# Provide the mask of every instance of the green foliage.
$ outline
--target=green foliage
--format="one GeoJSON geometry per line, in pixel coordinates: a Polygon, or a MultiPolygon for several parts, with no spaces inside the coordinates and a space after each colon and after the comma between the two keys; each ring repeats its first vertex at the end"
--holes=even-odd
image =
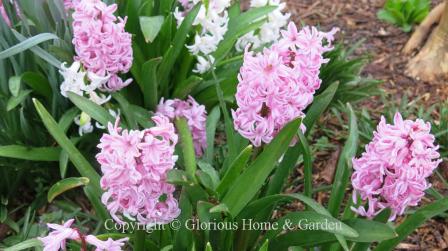
{"type": "Polygon", "coordinates": [[[339,84],[333,100],[333,104],[341,103],[344,104],[349,102],[354,103],[358,102],[372,96],[380,94],[378,86],[381,82],[370,77],[362,75],[362,71],[369,61],[368,56],[354,56],[353,52],[363,43],[362,39],[360,42],[348,48],[347,48],[341,43],[337,44],[333,50],[325,54],[325,57],[329,59],[329,62],[321,67],[320,78],[323,80],[320,88],[317,92],[318,95],[337,81],[339,84]]]}
{"type": "Polygon", "coordinates": [[[410,234],[422,224],[429,219],[438,215],[448,210],[448,198],[443,198],[421,208],[411,215],[406,218],[396,229],[397,234],[396,238],[384,241],[374,249],[378,251],[383,250],[391,250],[395,247],[410,234]]]}
{"type": "Polygon", "coordinates": [[[349,120],[350,130],[348,138],[339,158],[334,179],[329,203],[328,208],[332,215],[335,216],[339,214],[340,208],[344,198],[349,181],[349,177],[351,176],[351,160],[355,155],[357,150],[358,136],[358,128],[356,116],[351,106],[348,105],[350,116],[349,120]]]}
{"type": "MultiPolygon", "coordinates": [[[[13,29],[9,29],[4,22],[0,20],[0,90],[0,197],[7,202],[2,208],[7,208],[7,217],[5,223],[12,229],[18,229],[21,224],[16,222],[17,216],[25,213],[23,208],[13,209],[20,203],[32,204],[35,209],[45,205],[45,190],[60,177],[56,173],[49,170],[58,170],[58,163],[61,149],[54,144],[36,112],[31,101],[32,96],[43,100],[42,101],[56,119],[69,108],[67,101],[58,94],[59,86],[61,82],[57,68],[61,63],[55,56],[50,53],[56,47],[71,54],[71,47],[67,45],[65,26],[60,24],[58,28],[51,24],[63,14],[63,7],[58,9],[59,1],[20,1],[23,13],[27,18],[13,29]],[[30,196],[37,198],[32,201],[24,201],[24,186],[30,196]]],[[[19,22],[20,17],[11,14],[13,9],[9,2],[3,3],[15,23],[19,22]]],[[[25,240],[27,235],[20,233],[16,233],[16,240],[25,240]]]]}
{"type": "Polygon", "coordinates": [[[412,30],[412,26],[419,23],[428,15],[430,8],[430,0],[387,0],[384,6],[384,8],[378,11],[377,15],[380,20],[393,24],[400,27],[404,32],[409,32],[412,30]]]}
{"type": "MultiPolygon", "coordinates": [[[[0,21],[0,187],[0,222],[9,226],[14,233],[1,242],[0,250],[42,249],[36,237],[47,234],[46,227],[35,222],[59,222],[72,218],[77,218],[81,230],[97,235],[102,239],[130,237],[130,246],[136,250],[281,250],[296,246],[304,248],[321,246],[323,251],[331,248],[346,249],[368,247],[373,242],[383,242],[378,245],[392,247],[425,220],[439,214],[447,202],[442,198],[433,205],[419,210],[395,230],[379,218],[374,221],[354,218],[349,212],[350,203],[345,204],[351,170],[351,160],[359,149],[358,145],[368,140],[372,131],[371,119],[367,111],[353,110],[347,103],[354,104],[379,92],[377,81],[361,75],[368,58],[351,55],[357,46],[347,49],[341,43],[325,55],[330,61],[321,68],[322,84],[302,123],[308,128],[305,134],[299,131],[301,120],[297,119],[287,124],[269,144],[256,148],[236,132],[230,114],[238,82],[237,75],[244,57],[233,48],[239,37],[263,25],[273,7],[254,8],[243,12],[237,0],[229,9],[229,27],[224,39],[213,54],[216,60],[212,71],[205,74],[191,73],[196,60],[184,46],[191,43],[197,31],[193,24],[202,4],[210,4],[207,0],[199,2],[178,26],[172,14],[177,0],[164,0],[106,1],[118,3],[120,16],[128,16],[126,30],[133,35],[134,60],[131,72],[122,77],[134,78],[135,84],[113,94],[110,102],[102,107],[84,97],[69,92],[68,98],[60,96],[59,87],[62,80],[58,72],[61,62],[72,62],[73,53],[71,43],[70,18],[64,11],[62,1],[24,0],[20,2],[23,11],[23,17],[14,17],[15,24],[11,30],[0,21]],[[108,108],[121,109],[121,127],[129,129],[150,128],[152,124],[149,119],[160,99],[185,98],[190,95],[208,108],[206,128],[208,146],[202,158],[196,157],[188,122],[183,119],[176,119],[175,124],[179,138],[176,153],[179,157],[175,169],[168,172],[167,181],[177,187],[181,214],[178,218],[181,228],[156,230],[149,234],[141,231],[120,233],[116,231],[103,229],[102,224],[109,216],[100,200],[102,193],[98,166],[94,158],[99,138],[98,132],[81,137],[72,125],[75,118],[81,111],[103,126],[115,121],[108,108]],[[329,108],[339,120],[346,135],[345,146],[339,158],[328,209],[314,200],[313,193],[320,188],[313,187],[313,155],[316,149],[334,150],[327,137],[322,135],[313,145],[315,128],[322,129],[319,120],[329,108]],[[317,224],[327,222],[338,224],[342,228],[315,231],[291,229],[218,231],[203,229],[192,231],[185,228],[185,221],[197,218],[201,223],[237,223],[241,228],[243,220],[251,220],[258,223],[297,224],[304,219],[317,224]],[[299,193],[283,194],[284,184],[295,167],[304,163],[304,189],[299,193]],[[283,213],[280,217],[273,217],[273,212],[292,201],[304,204],[306,210],[283,213]],[[33,194],[35,198],[28,207],[19,206],[30,201],[21,200],[17,193],[24,186],[35,188],[33,194]],[[87,210],[69,201],[74,198],[87,203],[87,210]],[[349,126],[345,126],[344,116],[349,118],[349,126]],[[39,211],[39,220],[36,212],[42,208],[48,209],[44,212],[39,211]],[[292,140],[299,141],[290,148],[292,140]],[[75,193],[83,189],[83,194],[75,193]]],[[[438,138],[447,142],[441,148],[446,151],[448,143],[447,133],[448,109],[443,107],[440,114],[444,118],[434,129],[438,138]]],[[[68,249],[80,250],[79,243],[71,242],[68,249]]]]}

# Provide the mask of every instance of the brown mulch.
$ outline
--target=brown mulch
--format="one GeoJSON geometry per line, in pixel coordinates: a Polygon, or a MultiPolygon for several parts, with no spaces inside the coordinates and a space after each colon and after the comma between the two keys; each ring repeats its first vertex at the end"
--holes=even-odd
{"type": "MultiPolygon", "coordinates": [[[[319,25],[322,30],[329,30],[335,26],[341,29],[340,35],[348,46],[363,41],[361,46],[355,51],[355,55],[369,54],[372,58],[371,63],[364,69],[363,74],[384,81],[382,87],[389,97],[398,102],[405,94],[412,100],[417,97],[421,98],[423,104],[429,106],[433,104],[445,101],[448,97],[448,86],[446,80],[442,79],[429,83],[408,77],[405,73],[406,65],[410,57],[403,55],[401,51],[411,34],[405,33],[395,26],[382,22],[375,17],[377,12],[384,4],[385,0],[288,0],[288,10],[292,15],[293,20],[297,23],[304,23],[308,25],[319,25]]],[[[448,250],[448,225],[446,219],[432,219],[421,227],[398,246],[395,250],[448,250]]],[[[317,186],[324,186],[330,184],[338,156],[339,146],[338,148],[316,156],[314,170],[318,170],[313,175],[317,186]]],[[[294,185],[297,178],[303,177],[302,168],[297,168],[296,173],[290,181],[291,185],[286,192],[292,192],[303,187],[294,185]]],[[[384,104],[377,98],[373,98],[362,105],[376,109],[381,109],[384,104]]],[[[315,198],[320,202],[326,202],[328,198],[328,190],[316,194],[315,198]]],[[[443,186],[434,178],[433,186],[437,188],[443,186]]],[[[432,0],[433,6],[442,1],[432,0]]],[[[301,205],[296,205],[297,210],[301,205]]]]}
{"type": "MultiPolygon", "coordinates": [[[[308,25],[319,25],[324,30],[329,30],[333,27],[338,27],[341,29],[340,36],[344,39],[346,44],[354,44],[363,40],[362,46],[355,52],[358,54],[368,54],[372,56],[372,62],[368,65],[364,71],[365,74],[384,81],[383,87],[389,93],[399,98],[406,93],[410,97],[424,96],[428,104],[433,104],[442,100],[446,100],[448,96],[448,88],[444,79],[435,82],[427,83],[406,76],[405,71],[409,57],[402,55],[401,50],[409,38],[410,34],[405,33],[395,26],[382,22],[376,18],[376,13],[384,4],[384,0],[335,0],[331,1],[321,0],[287,0],[289,9],[292,14],[293,20],[297,23],[305,22],[308,25]]],[[[435,0],[432,5],[436,5],[441,0],[435,0]]]]}

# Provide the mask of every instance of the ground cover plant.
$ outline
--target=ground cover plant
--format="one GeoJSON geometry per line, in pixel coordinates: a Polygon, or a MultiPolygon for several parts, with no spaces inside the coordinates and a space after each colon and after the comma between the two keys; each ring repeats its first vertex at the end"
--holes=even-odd
{"type": "Polygon", "coordinates": [[[432,186],[434,176],[446,183],[440,168],[446,153],[446,106],[433,106],[440,116],[387,102],[393,98],[383,94],[380,87],[381,81],[362,74],[370,55],[354,54],[361,44],[347,46],[341,37],[342,27],[323,28],[292,22],[286,3],[277,0],[244,2],[225,0],[159,0],[111,1],[91,0],[23,1],[0,1],[0,63],[1,159],[0,249],[9,251],[22,250],[298,250],[318,248],[324,250],[391,250],[432,217],[444,217],[448,204],[444,191],[432,186]],[[335,151],[337,158],[330,187],[317,187],[313,172],[318,161],[316,151],[335,151]],[[387,107],[373,115],[361,105],[373,96],[382,97],[387,107]],[[339,135],[324,123],[328,115],[336,120],[344,135],[339,135]],[[292,192],[287,188],[298,170],[301,176],[292,192]],[[316,192],[327,191],[327,200],[317,200],[316,192]],[[332,144],[335,139],[344,143],[338,153],[332,144]],[[301,206],[293,211],[289,207],[297,203],[301,206]]]}

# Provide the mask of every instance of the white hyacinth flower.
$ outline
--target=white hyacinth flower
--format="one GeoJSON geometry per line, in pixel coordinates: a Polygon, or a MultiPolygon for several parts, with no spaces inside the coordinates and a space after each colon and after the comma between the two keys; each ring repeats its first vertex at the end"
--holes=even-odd
{"type": "Polygon", "coordinates": [[[197,73],[202,74],[210,70],[215,61],[214,57],[210,55],[209,57],[208,55],[208,59],[204,57],[200,56],[197,57],[198,63],[197,63],[193,72],[197,73]]]}
{"type": "Polygon", "coordinates": [[[63,76],[64,80],[60,87],[61,91],[61,94],[65,97],[67,97],[67,92],[72,92],[77,94],[78,95],[82,96],[83,94],[83,90],[85,87],[85,80],[86,72],[82,71],[81,67],[81,63],[77,61],[75,61],[70,67],[66,67],[66,62],[65,62],[61,64],[61,68],[59,71],[62,76],[63,76]]]}
{"type": "Polygon", "coordinates": [[[215,1],[211,1],[210,4],[211,5],[210,8],[214,9],[217,13],[221,13],[225,11],[231,5],[231,1],[229,0],[213,0],[215,1]]]}
{"type": "Polygon", "coordinates": [[[102,93],[99,94],[94,91],[93,91],[86,93],[90,96],[89,97],[90,100],[98,105],[102,105],[106,103],[111,99],[111,95],[106,95],[102,93]]]}
{"type": "MultiPolygon", "coordinates": [[[[111,76],[102,77],[92,72],[87,72],[82,69],[80,62],[76,61],[69,67],[66,67],[66,63],[63,63],[59,72],[63,76],[64,80],[60,87],[61,93],[64,97],[67,97],[67,92],[72,92],[80,96],[88,97],[93,102],[98,105],[102,105],[106,103],[111,99],[111,95],[107,95],[101,92],[105,87],[111,76]]],[[[75,124],[79,126],[78,132],[80,136],[90,133],[94,130],[94,126],[92,124],[92,118],[86,113],[83,112],[74,119],[75,124]]]]}
{"type": "Polygon", "coordinates": [[[185,17],[184,15],[185,13],[179,10],[179,7],[176,7],[173,13],[174,18],[177,20],[177,28],[179,28],[179,27],[183,21],[185,17]]]}
{"type": "Polygon", "coordinates": [[[270,0],[252,0],[250,3],[250,7],[254,8],[259,7],[263,7],[267,5],[269,1],[270,0]]]}
{"type": "Polygon", "coordinates": [[[247,45],[250,44],[251,44],[253,48],[258,48],[261,46],[261,42],[259,37],[255,35],[254,36],[254,31],[252,31],[239,38],[235,46],[238,52],[239,51],[244,51],[247,45]]]}
{"type": "Polygon", "coordinates": [[[189,50],[191,54],[195,55],[199,55],[201,53],[207,55],[215,51],[217,47],[217,45],[215,37],[207,35],[202,36],[198,34],[196,34],[194,44],[187,46],[186,46],[189,50]]]}
{"type": "Polygon", "coordinates": [[[79,126],[78,132],[80,136],[83,136],[85,134],[87,134],[93,132],[94,128],[91,122],[91,117],[87,114],[83,112],[81,114],[77,116],[74,120],[75,124],[79,126]]]}
{"type": "MultiPolygon", "coordinates": [[[[118,110],[116,111],[112,109],[108,109],[109,114],[111,114],[115,119],[120,116],[120,109],[116,109],[118,110]]],[[[106,127],[102,125],[97,122],[96,121],[95,126],[99,129],[106,129],[106,127]]]]}
{"type": "MultiPolygon", "coordinates": [[[[199,26],[200,29],[195,36],[193,44],[186,46],[191,54],[196,56],[198,62],[194,70],[197,73],[206,73],[214,62],[214,58],[210,55],[217,50],[219,44],[224,38],[224,36],[228,29],[228,21],[229,21],[227,9],[231,5],[231,0],[209,0],[207,9],[205,5],[202,5],[193,23],[194,26],[199,26]]],[[[182,13],[177,7],[174,12],[174,17],[176,18],[178,26],[179,26],[190,9],[186,8],[182,13]]],[[[188,3],[182,6],[194,6],[202,0],[189,0],[188,3]]]]}
{"type": "Polygon", "coordinates": [[[277,6],[277,8],[273,11],[267,15],[267,22],[258,30],[247,34],[238,39],[235,48],[239,51],[243,51],[249,43],[254,49],[259,48],[263,45],[273,43],[278,41],[281,36],[280,31],[287,25],[290,18],[290,13],[285,13],[281,12],[286,8],[286,3],[284,3],[279,0],[251,0],[250,4],[251,8],[255,8],[267,6],[277,6]]]}
{"type": "Polygon", "coordinates": [[[89,92],[91,92],[100,89],[104,89],[105,84],[106,85],[110,78],[110,75],[108,75],[104,77],[98,75],[92,72],[88,72],[87,74],[89,81],[90,79],[90,84],[85,87],[84,91],[89,92]]]}

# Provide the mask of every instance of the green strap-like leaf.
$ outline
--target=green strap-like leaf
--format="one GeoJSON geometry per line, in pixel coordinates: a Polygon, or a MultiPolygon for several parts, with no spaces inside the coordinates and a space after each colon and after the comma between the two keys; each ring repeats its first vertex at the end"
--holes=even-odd
{"type": "Polygon", "coordinates": [[[184,99],[185,99],[197,85],[201,83],[203,79],[200,77],[193,75],[187,79],[183,81],[178,85],[177,84],[172,96],[175,98],[184,99]]]}
{"type": "Polygon", "coordinates": [[[88,99],[71,92],[68,92],[68,96],[69,98],[79,109],[87,114],[104,126],[107,126],[109,122],[114,123],[115,120],[113,116],[104,108],[95,103],[88,99]]]}
{"type": "Polygon", "coordinates": [[[174,232],[173,251],[181,251],[190,250],[193,242],[193,231],[186,229],[184,224],[187,220],[191,219],[191,215],[193,215],[193,208],[188,197],[187,192],[187,188],[184,186],[182,189],[179,201],[179,208],[182,210],[176,222],[181,223],[178,225],[180,229],[174,232]]]}
{"type": "Polygon", "coordinates": [[[211,164],[213,164],[214,152],[214,144],[216,129],[221,116],[220,108],[216,105],[207,116],[206,127],[207,147],[205,151],[205,159],[211,164]]]}
{"type": "Polygon", "coordinates": [[[140,16],[140,27],[143,34],[146,42],[150,42],[152,43],[157,36],[164,22],[164,16],[156,16],[150,17],[144,16],[140,16]]]}
{"type": "Polygon", "coordinates": [[[292,139],[296,134],[302,119],[295,119],[287,124],[273,140],[270,144],[266,146],[264,150],[254,162],[248,167],[244,173],[240,175],[223,199],[222,202],[227,205],[232,215],[235,216],[249,203],[261,188],[272,171],[276,166],[277,162],[287,149],[292,139]]]}
{"type": "Polygon", "coordinates": [[[120,93],[117,92],[112,94],[113,97],[118,103],[122,112],[122,113],[126,119],[129,129],[138,129],[138,126],[134,111],[132,109],[130,104],[127,99],[120,94],[120,93]]]}
{"type": "Polygon", "coordinates": [[[311,197],[313,188],[312,187],[313,178],[312,175],[312,159],[310,150],[307,139],[306,138],[300,130],[298,132],[299,137],[299,141],[298,143],[300,147],[301,152],[303,156],[304,164],[304,194],[309,197],[311,197]]]}
{"type": "Polygon", "coordinates": [[[25,72],[25,73],[21,75],[21,80],[31,88],[32,88],[34,92],[47,98],[47,100],[51,100],[52,95],[52,91],[51,86],[47,78],[43,75],[39,73],[33,72],[25,72]]]}
{"type": "Polygon", "coordinates": [[[58,124],[63,131],[65,132],[69,129],[77,115],[79,115],[80,112],[78,108],[76,107],[72,107],[63,114],[60,119],[58,123],[58,124]]]}
{"type": "Polygon", "coordinates": [[[269,245],[269,240],[266,240],[260,248],[259,251],[268,251],[269,245]]]}
{"type": "Polygon", "coordinates": [[[178,185],[192,186],[195,184],[189,176],[184,170],[174,169],[173,169],[169,171],[167,175],[167,182],[171,184],[178,185]]]}
{"type": "Polygon", "coordinates": [[[289,201],[298,200],[302,202],[310,208],[320,214],[330,216],[332,215],[321,205],[314,200],[302,194],[295,193],[293,194],[279,194],[267,196],[254,201],[247,205],[242,212],[238,215],[238,219],[243,219],[253,217],[258,213],[260,213],[263,208],[269,207],[278,203],[282,201],[289,201]]]}
{"type": "MultiPolygon", "coordinates": [[[[301,230],[299,231],[293,231],[278,236],[271,240],[270,246],[271,250],[287,250],[288,247],[292,246],[311,247],[324,244],[337,242],[334,234],[319,230],[301,230]]],[[[376,242],[394,238],[396,234],[392,228],[386,224],[378,222],[361,219],[354,219],[347,221],[342,221],[348,226],[353,229],[358,233],[358,237],[346,237],[347,240],[354,242],[376,242]]],[[[380,250],[387,250],[385,249],[377,249],[380,250]]]]}
{"type": "Polygon", "coordinates": [[[21,103],[25,100],[32,91],[30,90],[23,90],[17,95],[19,96],[14,96],[10,97],[10,98],[7,103],[6,109],[8,112],[12,110],[18,106],[21,103]]]}
{"type": "Polygon", "coordinates": [[[19,95],[21,80],[20,76],[13,76],[9,78],[8,84],[10,92],[14,97],[17,97],[19,95]]]}
{"type": "Polygon", "coordinates": [[[97,213],[102,220],[106,220],[108,216],[108,213],[102,205],[100,199],[102,192],[99,181],[100,177],[96,171],[79,151],[65,134],[45,108],[37,99],[33,99],[34,104],[37,111],[42,120],[43,123],[49,132],[58,143],[68,154],[72,162],[77,169],[81,176],[89,178],[90,182],[87,186],[85,190],[89,192],[88,196],[95,208],[97,213]]]}
{"type": "Polygon", "coordinates": [[[343,149],[341,154],[337,165],[337,169],[334,178],[333,185],[330,197],[328,208],[330,212],[333,216],[337,216],[339,213],[340,207],[346,193],[346,189],[348,184],[351,172],[351,159],[355,156],[358,144],[358,132],[357,121],[356,116],[351,106],[349,104],[348,107],[350,114],[350,129],[349,136],[343,149]]]}
{"type": "Polygon", "coordinates": [[[215,168],[210,164],[209,163],[202,160],[199,160],[197,164],[200,169],[209,176],[212,182],[213,191],[217,190],[216,189],[216,188],[220,182],[220,179],[219,174],[215,168]]]}
{"type": "Polygon", "coordinates": [[[5,251],[16,251],[27,250],[31,248],[38,247],[42,247],[43,245],[41,241],[37,239],[31,239],[24,241],[11,247],[9,247],[2,250],[5,251]]]}
{"type": "Polygon", "coordinates": [[[416,229],[429,219],[438,215],[444,212],[448,211],[448,198],[444,198],[436,201],[419,209],[415,212],[407,216],[407,218],[395,229],[398,235],[396,238],[382,242],[373,250],[377,251],[392,250],[402,241],[416,229]]]}
{"type": "Polygon", "coordinates": [[[186,171],[190,178],[194,180],[195,179],[196,169],[197,169],[195,153],[192,136],[188,126],[187,121],[183,118],[179,118],[175,120],[176,129],[179,135],[179,139],[182,151],[186,171]]]}
{"type": "Polygon", "coordinates": [[[171,45],[172,46],[163,57],[158,73],[159,81],[162,93],[163,93],[167,90],[169,82],[169,75],[179,55],[184,47],[188,35],[192,27],[194,21],[200,9],[201,5],[199,2],[188,14],[185,18],[177,31],[173,41],[171,45]]]}
{"type": "Polygon", "coordinates": [[[307,129],[307,134],[311,131],[312,127],[321,115],[326,110],[333,99],[336,92],[338,90],[339,84],[340,83],[336,82],[332,84],[319,95],[314,98],[313,102],[307,111],[306,116],[303,121],[303,122],[307,129]]]}
{"type": "MultiPolygon", "coordinates": [[[[266,195],[272,195],[277,194],[282,192],[285,182],[289,175],[291,171],[296,165],[298,159],[300,155],[300,148],[298,143],[294,146],[289,148],[285,154],[282,160],[278,166],[272,178],[269,183],[266,195]]],[[[268,211],[267,214],[271,214],[268,211]]]]}
{"type": "Polygon", "coordinates": [[[310,211],[303,211],[301,212],[295,212],[289,213],[277,221],[278,226],[282,226],[275,230],[269,231],[267,234],[267,238],[272,239],[280,233],[282,232],[284,226],[289,223],[291,227],[296,226],[300,227],[302,231],[305,223],[313,224],[317,225],[326,224],[330,224],[334,226],[327,229],[319,229],[327,232],[337,234],[342,236],[355,238],[359,236],[358,232],[344,223],[338,220],[331,216],[325,215],[310,211]]]}
{"type": "Polygon", "coordinates": [[[141,72],[142,72],[142,85],[143,93],[144,97],[145,107],[151,110],[155,109],[159,101],[158,87],[157,68],[160,63],[162,59],[160,58],[155,58],[150,60],[149,60],[143,64],[141,72]]]}
{"type": "Polygon", "coordinates": [[[223,195],[227,190],[235,182],[237,178],[242,172],[246,166],[252,154],[253,147],[252,145],[248,145],[233,162],[230,166],[216,190],[218,194],[223,195]]]}
{"type": "Polygon", "coordinates": [[[48,192],[47,198],[50,203],[59,195],[65,192],[74,188],[87,185],[89,183],[89,179],[85,177],[69,177],[71,178],[64,179],[59,181],[50,188],[48,192]]]}
{"type": "Polygon", "coordinates": [[[52,94],[51,86],[46,77],[39,73],[33,72],[26,72],[19,76],[14,76],[9,79],[9,88],[11,93],[14,97],[18,97],[20,93],[21,87],[21,83],[22,81],[30,87],[38,94],[43,96],[47,98],[47,100],[51,100],[52,94]]]}
{"type": "Polygon", "coordinates": [[[5,50],[0,52],[0,60],[3,59],[10,57],[27,50],[41,43],[50,40],[60,39],[55,35],[50,33],[42,33],[27,39],[5,50]]]}
{"type": "Polygon", "coordinates": [[[216,60],[216,62],[220,62],[229,52],[239,37],[261,26],[267,20],[259,20],[277,8],[274,6],[266,6],[264,7],[256,8],[252,8],[249,10],[230,19],[228,24],[229,29],[225,35],[224,39],[220,43],[217,50],[215,51],[213,55],[216,60]]]}
{"type": "Polygon", "coordinates": [[[33,148],[29,148],[24,146],[16,145],[10,145],[6,146],[0,146],[0,156],[3,157],[21,159],[25,160],[38,161],[44,161],[55,162],[59,161],[59,155],[62,150],[58,147],[49,147],[33,148]]]}
{"type": "MultiPolygon", "coordinates": [[[[75,165],[82,176],[89,177],[90,183],[97,188],[99,192],[101,191],[99,183],[100,176],[98,174],[86,159],[82,155],[76,148],[70,140],[64,133],[45,108],[37,99],[33,99],[36,109],[48,131],[63,149],[67,151],[72,161],[75,165]]],[[[60,158],[58,156],[56,159],[60,158]]]]}

